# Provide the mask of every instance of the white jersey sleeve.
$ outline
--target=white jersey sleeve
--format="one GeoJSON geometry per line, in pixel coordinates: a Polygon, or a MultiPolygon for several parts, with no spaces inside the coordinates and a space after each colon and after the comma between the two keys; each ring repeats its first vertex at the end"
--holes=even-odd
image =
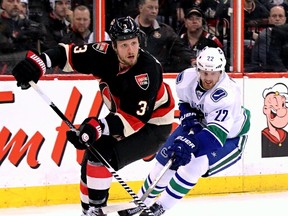
{"type": "Polygon", "coordinates": [[[191,103],[193,99],[192,96],[192,91],[195,91],[196,86],[194,85],[198,83],[199,78],[198,73],[196,70],[196,68],[189,68],[183,71],[184,72],[179,73],[176,79],[176,92],[180,102],[185,102],[189,103],[191,107],[193,107],[191,103]]]}

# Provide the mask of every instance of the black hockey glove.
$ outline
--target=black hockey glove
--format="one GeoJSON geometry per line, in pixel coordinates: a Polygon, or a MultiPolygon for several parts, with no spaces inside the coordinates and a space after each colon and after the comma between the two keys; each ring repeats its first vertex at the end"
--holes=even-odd
{"type": "Polygon", "coordinates": [[[170,158],[174,158],[174,160],[172,166],[173,169],[176,169],[181,166],[184,166],[190,162],[192,155],[198,148],[198,144],[195,138],[194,139],[194,135],[190,135],[188,134],[186,135],[181,135],[177,137],[176,138],[173,145],[169,148],[167,150],[167,154],[169,157],[170,158]]]}
{"type": "Polygon", "coordinates": [[[104,124],[101,123],[98,119],[93,117],[88,117],[90,118],[85,119],[79,128],[79,135],[77,135],[77,133],[73,131],[67,131],[66,134],[68,140],[78,149],[85,149],[89,146],[91,145],[101,137],[102,133],[102,129],[104,129],[104,124]]]}
{"type": "Polygon", "coordinates": [[[87,148],[87,146],[82,144],[79,140],[79,135],[77,135],[76,131],[75,131],[69,130],[71,131],[67,131],[66,134],[67,140],[71,142],[74,146],[76,149],[83,150],[87,148]]]}
{"type": "Polygon", "coordinates": [[[46,66],[42,59],[39,56],[39,55],[31,51],[28,51],[25,59],[21,61],[13,68],[12,73],[15,78],[17,81],[17,86],[22,88],[20,89],[24,90],[30,88],[30,86],[29,81],[33,80],[36,84],[40,78],[46,71],[46,66]]]}
{"type": "Polygon", "coordinates": [[[80,126],[79,129],[79,140],[82,144],[86,144],[90,145],[92,144],[99,139],[102,135],[102,129],[104,129],[104,126],[97,118],[93,117],[88,117],[90,118],[86,118],[80,126]]]}

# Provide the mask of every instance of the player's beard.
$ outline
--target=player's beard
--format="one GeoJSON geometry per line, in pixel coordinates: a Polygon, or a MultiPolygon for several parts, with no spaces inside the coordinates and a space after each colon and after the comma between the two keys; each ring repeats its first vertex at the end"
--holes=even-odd
{"type": "Polygon", "coordinates": [[[137,61],[137,57],[135,56],[128,58],[130,57],[121,58],[123,57],[118,56],[119,61],[122,66],[120,67],[131,67],[135,65],[137,61]]]}
{"type": "Polygon", "coordinates": [[[207,90],[212,89],[215,85],[215,83],[211,82],[206,83],[206,81],[203,82],[203,80],[201,84],[202,86],[205,90],[207,90]]]}

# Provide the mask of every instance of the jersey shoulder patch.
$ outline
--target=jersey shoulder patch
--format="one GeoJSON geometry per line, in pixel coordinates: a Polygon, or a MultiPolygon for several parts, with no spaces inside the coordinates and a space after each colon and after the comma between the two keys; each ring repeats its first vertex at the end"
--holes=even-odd
{"type": "Polygon", "coordinates": [[[184,79],[188,80],[193,79],[194,76],[195,78],[196,72],[197,72],[195,68],[188,68],[179,73],[178,74],[176,78],[176,84],[177,84],[181,83],[184,79]]]}
{"type": "Polygon", "coordinates": [[[176,84],[178,84],[182,82],[184,74],[184,71],[183,71],[179,73],[176,78],[176,84]]]}
{"type": "Polygon", "coordinates": [[[218,88],[214,90],[215,91],[211,93],[211,99],[215,102],[221,101],[220,100],[228,95],[227,91],[221,88],[218,88]]]}
{"type": "Polygon", "coordinates": [[[105,42],[98,42],[100,43],[96,43],[92,45],[92,48],[97,51],[101,53],[106,54],[107,52],[107,50],[109,46],[109,44],[105,42]]]}

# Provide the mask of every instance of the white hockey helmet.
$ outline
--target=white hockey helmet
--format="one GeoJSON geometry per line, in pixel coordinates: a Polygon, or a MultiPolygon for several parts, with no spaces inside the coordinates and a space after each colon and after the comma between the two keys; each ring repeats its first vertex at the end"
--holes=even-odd
{"type": "Polygon", "coordinates": [[[210,47],[206,46],[206,47],[202,49],[198,56],[196,62],[198,72],[199,70],[208,71],[218,71],[223,72],[225,71],[226,59],[224,53],[221,48],[217,47],[218,48],[210,47]]]}

